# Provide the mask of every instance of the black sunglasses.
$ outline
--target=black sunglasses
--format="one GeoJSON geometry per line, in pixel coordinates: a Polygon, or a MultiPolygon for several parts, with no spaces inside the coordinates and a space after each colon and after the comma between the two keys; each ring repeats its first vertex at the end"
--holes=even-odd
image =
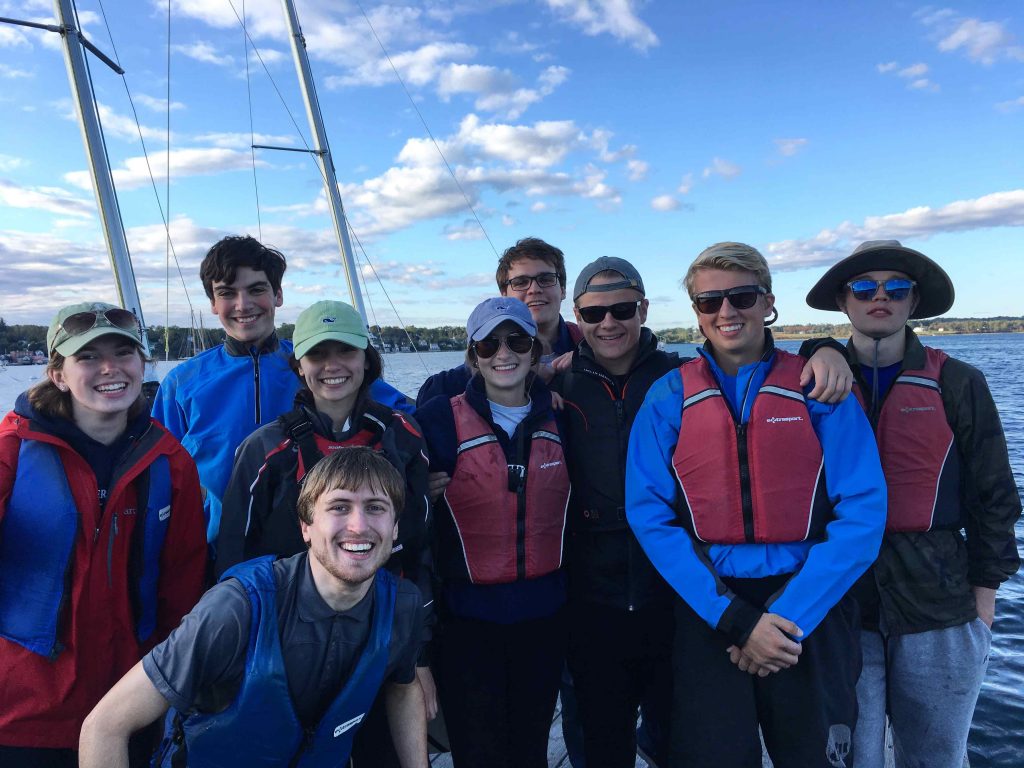
{"type": "Polygon", "coordinates": [[[633,318],[636,314],[640,301],[622,302],[607,306],[600,305],[584,307],[577,307],[581,319],[588,324],[596,324],[601,323],[609,312],[615,320],[627,320],[633,318]]]}
{"type": "Polygon", "coordinates": [[[752,308],[760,295],[767,294],[767,289],[759,285],[744,285],[725,290],[717,290],[700,293],[693,297],[693,301],[698,311],[702,314],[714,314],[720,311],[724,300],[728,299],[733,308],[740,310],[752,308]]]}
{"type": "Polygon", "coordinates": [[[506,281],[505,285],[513,290],[521,292],[529,289],[532,282],[536,282],[539,288],[546,288],[554,286],[558,283],[558,275],[554,272],[546,272],[531,276],[523,275],[517,276],[506,281]]]}
{"type": "Polygon", "coordinates": [[[499,350],[502,343],[512,352],[516,354],[524,354],[530,352],[534,346],[535,338],[522,334],[510,334],[502,338],[491,336],[473,342],[472,346],[478,358],[485,359],[493,357],[499,350]]]}
{"type": "Polygon", "coordinates": [[[860,301],[871,301],[877,293],[878,288],[882,287],[890,300],[897,301],[903,301],[908,297],[916,282],[906,278],[891,278],[884,281],[868,279],[864,278],[851,281],[846,284],[854,298],[860,301]]]}

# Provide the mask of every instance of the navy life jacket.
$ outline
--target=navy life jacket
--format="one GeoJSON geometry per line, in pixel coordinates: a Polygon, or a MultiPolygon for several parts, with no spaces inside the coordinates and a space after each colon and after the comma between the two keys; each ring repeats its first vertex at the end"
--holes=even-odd
{"type": "Polygon", "coordinates": [[[387,571],[381,568],[375,577],[372,622],[367,644],[350,677],[315,728],[304,729],[295,712],[290,695],[281,646],[276,604],[277,583],[274,574],[274,556],[265,556],[237,565],[225,572],[221,579],[237,578],[245,587],[251,607],[250,633],[242,685],[233,702],[222,713],[181,715],[172,711],[168,714],[169,731],[152,765],[167,768],[180,765],[185,754],[189,765],[205,768],[259,768],[285,765],[306,768],[341,768],[348,765],[354,735],[380,690],[387,667],[396,596],[396,579],[387,571]]]}
{"type": "MultiPolygon", "coordinates": [[[[49,443],[27,439],[21,441],[16,476],[0,530],[0,635],[35,653],[54,659],[64,648],[57,638],[61,609],[70,581],[74,544],[80,528],[79,513],[57,448],[49,443]]],[[[137,507],[143,519],[136,522],[132,545],[130,587],[136,618],[136,638],[143,643],[155,631],[160,558],[171,516],[171,481],[168,458],[161,455],[134,481],[137,507]]]]}
{"type": "MultiPolygon", "coordinates": [[[[920,532],[936,529],[958,529],[963,526],[960,501],[960,466],[953,433],[947,421],[939,384],[942,368],[949,356],[940,351],[925,346],[926,361],[923,370],[902,370],[883,401],[875,431],[888,492],[887,532],[920,532]]],[[[863,406],[866,402],[858,386],[854,391],[863,406]]]]}
{"type": "Polygon", "coordinates": [[[798,377],[805,360],[777,349],[773,365],[755,397],[747,424],[736,421],[707,361],[700,357],[679,367],[685,397],[678,440],[672,460],[680,485],[679,514],[682,524],[702,542],[721,544],[752,543],[785,543],[820,540],[833,511],[825,485],[823,451],[812,424],[798,377]]]}

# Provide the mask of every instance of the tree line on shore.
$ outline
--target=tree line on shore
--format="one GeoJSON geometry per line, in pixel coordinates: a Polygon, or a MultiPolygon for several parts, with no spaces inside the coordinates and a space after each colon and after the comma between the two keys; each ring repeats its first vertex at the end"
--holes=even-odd
{"type": "MultiPolygon", "coordinates": [[[[461,326],[442,326],[430,328],[410,325],[405,327],[372,325],[370,329],[376,344],[387,351],[438,350],[463,350],[466,345],[465,327],[461,326]]],[[[188,327],[171,326],[167,334],[163,326],[150,325],[148,331],[152,355],[160,360],[166,356],[175,359],[184,358],[222,342],[225,334],[220,327],[198,331],[188,327]],[[165,347],[171,353],[165,356],[165,347]]],[[[938,318],[912,321],[912,326],[924,335],[1024,332],[1024,317],[1000,317],[986,318],[938,318]]],[[[45,351],[46,325],[8,324],[0,317],[0,355],[8,357],[45,351]]],[[[772,326],[777,338],[796,338],[826,336],[844,338],[850,336],[850,324],[793,324],[772,326]]],[[[667,343],[698,343],[702,338],[698,329],[690,327],[675,327],[656,331],[659,338],[667,343]]],[[[293,324],[283,324],[278,329],[280,338],[291,339],[293,324]]]]}

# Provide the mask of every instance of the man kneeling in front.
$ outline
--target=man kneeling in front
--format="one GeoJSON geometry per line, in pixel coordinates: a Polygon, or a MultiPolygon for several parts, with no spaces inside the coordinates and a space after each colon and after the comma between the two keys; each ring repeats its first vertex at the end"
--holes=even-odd
{"type": "Polygon", "coordinates": [[[127,766],[127,737],[172,709],[155,765],[231,766],[296,765],[312,768],[347,765],[354,733],[380,690],[384,690],[394,740],[403,768],[427,767],[425,707],[415,674],[423,617],[418,588],[380,568],[391,554],[404,497],[404,481],[387,460],[368,447],[343,448],[318,463],[305,479],[296,505],[308,551],[276,562],[268,556],[243,563],[227,571],[171,635],[125,675],[94,709],[82,728],[79,764],[85,768],[127,766]]]}

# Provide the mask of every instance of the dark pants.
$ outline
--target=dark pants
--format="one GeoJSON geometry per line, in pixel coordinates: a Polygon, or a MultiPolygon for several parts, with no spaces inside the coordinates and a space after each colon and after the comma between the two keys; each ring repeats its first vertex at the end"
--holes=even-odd
{"type": "MultiPolygon", "coordinates": [[[[649,720],[650,734],[668,734],[671,697],[671,657],[674,620],[671,607],[651,606],[635,611],[628,611],[598,604],[576,601],[569,604],[569,666],[573,677],[584,736],[584,751],[587,768],[631,768],[636,763],[636,726],[638,709],[643,702],[645,721],[649,720]]],[[[654,744],[655,753],[666,754],[665,744],[654,744]]]]}
{"type": "Polygon", "coordinates": [[[674,688],[670,762],[671,768],[760,768],[763,759],[757,729],[760,724],[769,755],[776,766],[847,768],[854,765],[851,738],[857,716],[856,683],[861,667],[857,605],[854,599],[846,596],[829,613],[803,644],[797,665],[762,678],[740,671],[725,653],[730,641],[709,626],[681,600],[677,600],[675,645],[673,657],[674,688]]]}
{"type": "MultiPolygon", "coordinates": [[[[78,751],[73,749],[11,747],[0,745],[0,768],[78,768],[78,751]]],[[[148,768],[155,744],[159,741],[163,720],[161,719],[130,736],[128,748],[130,768],[148,768]]]]}
{"type": "Polygon", "coordinates": [[[385,702],[386,698],[383,687],[354,737],[351,756],[353,768],[399,768],[400,764],[390,731],[385,702]]]}
{"type": "Polygon", "coordinates": [[[437,665],[439,694],[446,720],[454,767],[459,768],[547,768],[547,747],[561,673],[565,662],[566,631],[565,614],[563,609],[553,616],[509,625],[469,619],[451,618],[443,621],[437,665]]]}

